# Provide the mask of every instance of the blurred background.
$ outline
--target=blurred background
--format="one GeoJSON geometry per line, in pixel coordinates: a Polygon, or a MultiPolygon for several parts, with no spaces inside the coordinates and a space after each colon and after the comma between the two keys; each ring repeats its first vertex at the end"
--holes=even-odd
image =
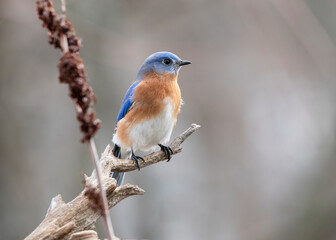
{"type": "MultiPolygon", "coordinates": [[[[97,149],[101,153],[110,142],[122,98],[145,58],[154,52],[164,50],[173,52],[183,59],[192,61],[192,65],[183,68],[180,73],[179,82],[185,104],[172,137],[177,136],[193,122],[203,126],[183,144],[183,152],[177,155],[168,163],[161,163],[126,175],[125,183],[136,184],[146,190],[146,195],[127,198],[110,211],[117,236],[126,239],[186,239],[275,240],[282,239],[327,240],[336,239],[336,162],[335,119],[336,33],[336,0],[298,0],[292,1],[270,0],[232,0],[220,1],[192,0],[179,1],[129,0],[67,0],[67,16],[84,42],[81,53],[89,80],[99,100],[95,108],[103,126],[96,136],[97,149]]],[[[34,1],[0,0],[0,152],[0,239],[22,239],[34,230],[44,217],[52,197],[60,193],[65,201],[71,201],[82,189],[82,173],[91,174],[92,168],[88,147],[80,143],[81,135],[67,87],[58,83],[57,63],[61,53],[48,44],[46,31],[37,18],[34,1]]],[[[98,228],[101,238],[106,235],[100,221],[98,228]]],[[[60,10],[60,2],[56,1],[56,9],[60,10]]]]}

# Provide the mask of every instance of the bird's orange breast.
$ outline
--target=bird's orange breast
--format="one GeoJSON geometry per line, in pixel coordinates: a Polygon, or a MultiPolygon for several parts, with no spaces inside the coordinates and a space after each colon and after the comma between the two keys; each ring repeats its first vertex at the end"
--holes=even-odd
{"type": "Polygon", "coordinates": [[[174,106],[174,116],[176,119],[181,102],[181,94],[180,89],[177,82],[177,76],[172,74],[164,74],[148,73],[144,79],[138,86],[134,95],[134,102],[145,108],[144,114],[149,118],[156,115],[164,109],[166,103],[165,103],[164,99],[169,99],[174,106]]]}
{"type": "Polygon", "coordinates": [[[180,89],[177,82],[177,76],[172,74],[166,74],[148,73],[145,77],[136,88],[133,98],[134,102],[129,111],[122,120],[119,121],[117,129],[120,139],[125,143],[129,143],[129,132],[132,127],[138,123],[144,121],[154,118],[162,112],[165,108],[168,100],[173,105],[174,113],[175,125],[181,102],[181,94],[180,89]]]}

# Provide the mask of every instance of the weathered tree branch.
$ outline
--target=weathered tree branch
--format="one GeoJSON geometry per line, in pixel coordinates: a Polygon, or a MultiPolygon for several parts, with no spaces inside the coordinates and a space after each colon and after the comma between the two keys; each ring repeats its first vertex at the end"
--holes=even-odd
{"type": "MultiPolygon", "coordinates": [[[[80,231],[92,229],[95,223],[101,214],[101,209],[92,207],[92,199],[88,198],[86,193],[91,190],[97,190],[98,185],[95,170],[90,177],[85,176],[85,189],[74,199],[68,203],[64,203],[60,194],[53,198],[45,218],[41,223],[25,240],[71,239],[72,234],[80,231]]],[[[108,203],[108,207],[111,208],[127,197],[134,195],[143,195],[145,191],[137,186],[127,184],[117,187],[116,181],[110,177],[111,171],[130,171],[138,169],[132,160],[125,160],[114,158],[109,144],[102,155],[99,163],[102,170],[102,174],[103,186],[106,192],[108,203]]],[[[187,138],[201,126],[193,124],[188,129],[179,136],[173,140],[170,146],[175,154],[181,152],[181,145],[184,141],[187,138]]],[[[141,168],[167,159],[166,155],[161,151],[144,156],[144,161],[139,163],[141,168]]]]}
{"type": "MultiPolygon", "coordinates": [[[[108,144],[102,156],[103,159],[106,159],[106,164],[111,165],[111,171],[116,172],[126,172],[138,169],[133,160],[115,158],[112,153],[112,150],[108,144]]],[[[173,155],[178,153],[182,151],[181,145],[185,140],[187,138],[193,133],[201,127],[196,124],[191,124],[191,126],[184,132],[172,141],[170,147],[173,151],[173,155]]],[[[144,161],[139,161],[140,168],[143,168],[161,161],[167,160],[166,156],[163,151],[159,151],[148,155],[144,157],[144,161]]]]}
{"type": "MultiPolygon", "coordinates": [[[[91,229],[101,214],[100,209],[95,210],[90,207],[90,200],[84,195],[85,191],[84,189],[77,197],[67,204],[63,202],[61,195],[55,196],[52,200],[48,211],[45,218],[42,222],[25,240],[50,239],[69,239],[72,233],[84,230],[91,229]]],[[[134,195],[140,195],[144,194],[144,190],[136,186],[128,184],[118,187],[116,187],[116,181],[111,178],[104,180],[104,185],[108,199],[109,208],[111,208],[125,198],[134,195]]],[[[88,178],[88,182],[93,182],[92,179],[88,178]]]]}

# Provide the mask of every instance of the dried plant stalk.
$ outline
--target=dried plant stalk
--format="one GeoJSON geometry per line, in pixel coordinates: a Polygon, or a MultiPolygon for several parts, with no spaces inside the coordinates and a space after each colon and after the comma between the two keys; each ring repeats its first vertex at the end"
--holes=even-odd
{"type": "Polygon", "coordinates": [[[37,13],[39,18],[42,22],[42,26],[48,30],[49,43],[55,47],[61,49],[64,54],[60,59],[58,66],[59,70],[59,79],[61,83],[68,84],[70,98],[74,101],[77,118],[80,124],[80,129],[83,134],[82,142],[89,142],[100,127],[101,121],[95,118],[95,113],[93,106],[96,102],[96,97],[91,87],[87,82],[87,78],[82,60],[79,55],[80,41],[76,34],[71,22],[65,19],[65,6],[62,5],[62,16],[59,16],[55,11],[51,0],[37,0],[37,13]]]}
{"type": "Polygon", "coordinates": [[[100,191],[100,198],[101,202],[100,206],[109,239],[112,239],[114,232],[109,214],[105,191],[104,190],[98,162],[97,152],[93,138],[94,135],[100,127],[100,120],[95,118],[95,112],[93,109],[93,104],[96,103],[96,98],[91,87],[87,82],[87,78],[85,72],[83,62],[79,55],[80,42],[71,23],[67,20],[65,18],[66,11],[65,0],[62,0],[62,17],[55,13],[51,0],[37,0],[37,11],[39,19],[41,19],[44,27],[48,30],[49,39],[49,43],[62,50],[63,55],[60,59],[58,66],[59,70],[59,79],[61,83],[68,84],[71,99],[73,100],[75,107],[77,118],[80,124],[80,129],[84,135],[81,141],[84,142],[88,142],[91,154],[91,157],[96,170],[100,191]]]}

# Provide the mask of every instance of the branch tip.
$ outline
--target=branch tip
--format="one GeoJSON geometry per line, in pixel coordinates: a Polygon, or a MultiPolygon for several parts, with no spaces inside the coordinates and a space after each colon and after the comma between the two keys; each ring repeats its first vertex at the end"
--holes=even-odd
{"type": "Polygon", "coordinates": [[[47,215],[54,210],[59,207],[65,204],[65,202],[63,200],[61,195],[59,193],[58,195],[52,198],[49,208],[47,211],[47,215]]]}

